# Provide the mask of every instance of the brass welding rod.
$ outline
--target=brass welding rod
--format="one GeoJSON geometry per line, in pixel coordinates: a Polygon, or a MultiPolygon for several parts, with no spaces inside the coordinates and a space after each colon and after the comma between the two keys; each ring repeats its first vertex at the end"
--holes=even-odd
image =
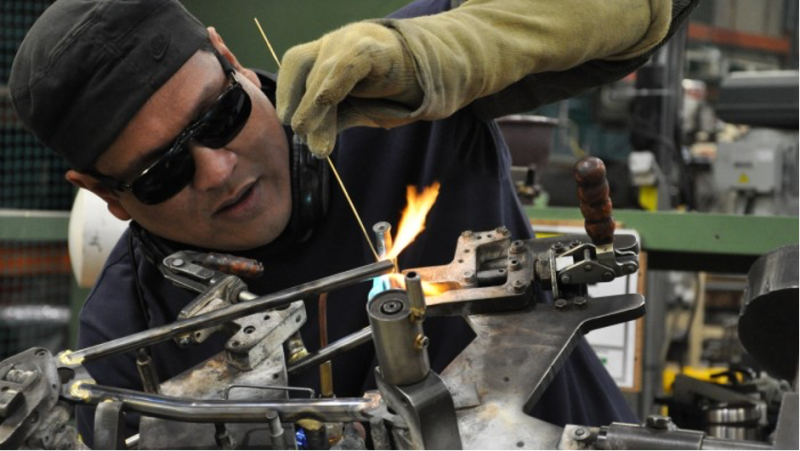
{"type": "MultiPolygon", "coordinates": [[[[374,246],[352,201],[347,190],[332,161],[328,155],[327,161],[344,194],[347,201],[351,208],[351,209],[374,256],[377,261],[381,261],[374,246]]],[[[281,68],[281,64],[257,18],[253,18],[264,40],[276,63],[279,69],[281,68]]]]}

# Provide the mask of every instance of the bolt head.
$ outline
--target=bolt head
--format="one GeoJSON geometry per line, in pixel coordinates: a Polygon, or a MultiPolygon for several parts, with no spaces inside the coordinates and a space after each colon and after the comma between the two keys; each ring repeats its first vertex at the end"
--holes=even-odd
{"type": "Polygon", "coordinates": [[[471,230],[467,230],[462,232],[461,236],[466,239],[470,239],[473,237],[473,233],[471,230]]]}
{"type": "Polygon", "coordinates": [[[415,350],[421,351],[427,348],[429,344],[429,338],[423,334],[419,334],[415,339],[413,346],[415,350]]]}
{"type": "Polygon", "coordinates": [[[573,440],[579,441],[583,441],[589,439],[590,435],[586,429],[582,427],[581,427],[574,429],[571,434],[573,440]]]}
{"type": "Polygon", "coordinates": [[[672,423],[671,417],[658,415],[649,415],[646,420],[646,426],[655,429],[664,430],[669,428],[672,423]]]}
{"type": "Polygon", "coordinates": [[[180,259],[181,258],[177,258],[172,260],[172,265],[176,267],[180,267],[184,265],[185,264],[184,260],[180,259]]]}
{"type": "Polygon", "coordinates": [[[576,308],[581,309],[585,309],[588,305],[587,300],[584,296],[579,296],[573,299],[573,304],[576,308]]]}
{"type": "Polygon", "coordinates": [[[496,227],[495,232],[498,234],[504,236],[508,234],[509,232],[507,228],[508,227],[502,226],[497,228],[496,227]]]}
{"type": "Polygon", "coordinates": [[[587,263],[587,264],[584,265],[583,268],[586,272],[591,272],[593,268],[593,266],[592,265],[587,263]]]}
{"type": "Polygon", "coordinates": [[[567,308],[568,304],[566,300],[562,298],[561,298],[554,300],[554,307],[558,310],[564,310],[567,308]]]}
{"type": "Polygon", "coordinates": [[[569,275],[565,274],[560,277],[560,280],[562,284],[568,284],[571,282],[571,278],[569,275]]]}
{"type": "Polygon", "coordinates": [[[520,280],[515,280],[512,284],[511,289],[512,287],[512,291],[516,293],[520,293],[524,291],[527,286],[524,281],[520,280]]]}
{"type": "Polygon", "coordinates": [[[607,271],[602,274],[602,280],[606,282],[612,281],[614,278],[614,277],[613,273],[607,271]]]}
{"type": "Polygon", "coordinates": [[[395,300],[389,300],[381,304],[380,311],[385,314],[393,314],[398,312],[402,310],[403,306],[402,302],[395,300]]]}
{"type": "Polygon", "coordinates": [[[510,250],[510,252],[515,254],[520,253],[524,250],[524,245],[522,241],[517,240],[517,241],[512,242],[510,250]]]}
{"type": "Polygon", "coordinates": [[[475,281],[475,275],[473,271],[469,270],[462,272],[462,277],[467,283],[471,283],[475,281]]]}

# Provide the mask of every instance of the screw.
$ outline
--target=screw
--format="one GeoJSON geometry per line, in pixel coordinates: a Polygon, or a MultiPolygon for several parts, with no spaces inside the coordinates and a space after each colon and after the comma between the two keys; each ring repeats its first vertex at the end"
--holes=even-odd
{"type": "Polygon", "coordinates": [[[654,429],[665,430],[669,428],[672,423],[671,418],[667,416],[653,415],[649,415],[646,420],[646,426],[654,429]]]}
{"type": "Polygon", "coordinates": [[[586,272],[591,272],[593,268],[591,264],[588,263],[584,265],[583,268],[586,272]]]}
{"type": "Polygon", "coordinates": [[[560,277],[561,284],[569,284],[571,281],[571,276],[566,274],[565,274],[560,277]]]}
{"type": "Polygon", "coordinates": [[[555,300],[554,305],[555,309],[560,311],[568,309],[567,308],[568,304],[566,300],[562,298],[558,298],[560,299],[555,300]]]}
{"type": "Polygon", "coordinates": [[[473,233],[471,230],[467,230],[462,232],[461,236],[466,239],[470,239],[473,237],[473,233]]]}
{"type": "Polygon", "coordinates": [[[415,338],[413,346],[415,350],[421,351],[427,348],[429,344],[429,338],[422,334],[420,334],[415,338]]]}
{"type": "Polygon", "coordinates": [[[474,272],[470,270],[469,270],[462,272],[462,276],[465,282],[469,283],[473,283],[476,281],[474,272]]]}
{"type": "Polygon", "coordinates": [[[577,240],[574,240],[570,242],[570,247],[572,247],[572,248],[580,246],[582,244],[581,241],[577,240]]]}
{"type": "Polygon", "coordinates": [[[520,293],[524,291],[526,287],[526,285],[524,281],[520,280],[515,280],[512,284],[512,291],[516,293],[520,293]]]}
{"type": "Polygon", "coordinates": [[[606,282],[612,281],[614,278],[614,276],[612,272],[607,271],[602,274],[602,280],[606,282]]]}
{"type": "Polygon", "coordinates": [[[176,267],[180,267],[184,265],[185,264],[184,260],[183,260],[179,258],[172,260],[172,265],[176,267]]]}
{"type": "Polygon", "coordinates": [[[508,227],[502,226],[495,229],[495,232],[500,235],[503,236],[507,235],[509,232],[507,228],[508,227]]]}
{"type": "Polygon", "coordinates": [[[564,248],[564,244],[561,242],[555,242],[551,247],[556,253],[559,253],[563,252],[564,248]]]}
{"type": "Polygon", "coordinates": [[[403,306],[402,302],[395,300],[389,300],[384,303],[380,306],[380,311],[385,314],[393,314],[401,311],[403,306]]]}
{"type": "Polygon", "coordinates": [[[580,309],[584,309],[588,306],[586,297],[580,296],[577,297],[573,299],[573,304],[576,308],[580,309]]]}
{"type": "Polygon", "coordinates": [[[572,438],[577,441],[582,441],[586,440],[591,437],[590,436],[590,435],[586,429],[582,427],[581,427],[574,429],[571,434],[572,438]]]}

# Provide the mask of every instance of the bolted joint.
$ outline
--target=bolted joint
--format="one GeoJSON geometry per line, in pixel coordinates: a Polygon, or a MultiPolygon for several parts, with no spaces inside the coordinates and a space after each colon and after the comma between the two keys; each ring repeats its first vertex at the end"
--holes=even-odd
{"type": "Polygon", "coordinates": [[[578,309],[583,309],[587,308],[588,304],[587,299],[583,296],[578,296],[573,299],[573,305],[578,309]]]}
{"type": "Polygon", "coordinates": [[[569,304],[566,299],[560,298],[555,300],[553,305],[555,309],[561,311],[567,310],[569,306],[569,304]]]}
{"type": "Polygon", "coordinates": [[[515,240],[517,241],[512,242],[510,248],[510,252],[513,254],[518,254],[523,252],[525,248],[525,247],[524,243],[520,240],[515,240]]]}
{"type": "Polygon", "coordinates": [[[522,280],[516,280],[512,283],[511,287],[511,291],[515,293],[520,293],[524,292],[527,287],[527,284],[522,280]]]}
{"type": "Polygon", "coordinates": [[[471,271],[472,270],[467,270],[462,273],[462,279],[463,279],[465,283],[471,284],[476,282],[477,280],[475,272],[471,271]]]}
{"type": "Polygon", "coordinates": [[[428,337],[422,334],[419,334],[415,339],[413,345],[414,349],[418,351],[422,351],[426,349],[428,346],[430,341],[428,337]]]}
{"type": "Polygon", "coordinates": [[[655,415],[649,415],[646,420],[646,427],[659,430],[669,430],[672,424],[671,417],[667,416],[655,415]]]}

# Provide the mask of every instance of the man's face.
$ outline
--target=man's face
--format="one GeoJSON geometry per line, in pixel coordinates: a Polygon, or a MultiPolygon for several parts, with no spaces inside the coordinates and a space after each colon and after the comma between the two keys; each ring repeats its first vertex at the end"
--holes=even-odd
{"type": "MultiPolygon", "coordinates": [[[[211,149],[192,141],[188,145],[196,167],[194,178],[185,188],[172,198],[156,205],[144,205],[129,192],[114,193],[121,209],[148,230],[167,239],[201,247],[230,251],[250,249],[271,242],[286,228],[291,214],[291,198],[287,140],[272,105],[258,87],[238,72],[235,76],[252,99],[252,111],[249,119],[239,134],[223,148],[211,149]]],[[[211,52],[199,51],[164,85],[143,106],[109,149],[96,161],[97,172],[129,183],[162,154],[164,149],[196,118],[210,108],[230,84],[218,60],[211,52]]]]}

